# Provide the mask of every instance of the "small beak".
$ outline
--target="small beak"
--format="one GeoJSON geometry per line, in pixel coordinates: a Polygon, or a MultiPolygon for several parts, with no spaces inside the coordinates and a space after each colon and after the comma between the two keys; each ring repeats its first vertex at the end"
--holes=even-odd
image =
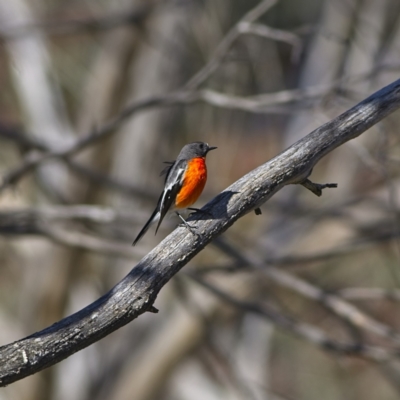
{"type": "Polygon", "coordinates": [[[208,147],[207,153],[208,152],[212,150],[217,149],[217,147],[213,146],[215,147],[208,147]]]}

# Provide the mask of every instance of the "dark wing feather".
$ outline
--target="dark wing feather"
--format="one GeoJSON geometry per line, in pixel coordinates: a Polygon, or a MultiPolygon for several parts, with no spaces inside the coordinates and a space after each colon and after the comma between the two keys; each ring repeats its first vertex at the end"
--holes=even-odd
{"type": "Polygon", "coordinates": [[[166,173],[165,187],[162,196],[161,196],[157,207],[160,213],[160,218],[157,225],[156,234],[162,221],[166,214],[173,204],[175,200],[177,195],[182,187],[184,177],[187,166],[186,160],[180,160],[171,165],[166,173]]]}

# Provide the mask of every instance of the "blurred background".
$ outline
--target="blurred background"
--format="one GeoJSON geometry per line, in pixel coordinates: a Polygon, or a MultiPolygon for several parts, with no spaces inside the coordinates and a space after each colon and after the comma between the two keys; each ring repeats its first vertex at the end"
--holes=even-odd
{"type": "MultiPolygon", "coordinates": [[[[205,204],[228,185],[378,89],[398,79],[400,67],[400,4],[398,0],[152,0],[33,0],[0,0],[0,297],[0,344],[6,344],[42,329],[96,300],[125,276],[135,264],[178,224],[173,218],[164,222],[156,237],[151,230],[134,249],[130,244],[153,210],[163,186],[159,173],[187,142],[201,140],[219,148],[208,156],[209,180],[197,207],[205,204]]],[[[155,304],[161,313],[144,315],[113,334],[55,366],[0,390],[0,400],[125,400],[308,399],[400,399],[400,288],[399,113],[395,113],[358,138],[334,151],[317,165],[311,177],[314,182],[338,182],[338,189],[326,189],[320,199],[302,187],[287,186],[262,207],[261,217],[249,213],[190,262],[161,292],[155,304]],[[244,261],[248,255],[262,262],[265,268],[255,268],[244,261]]]]}

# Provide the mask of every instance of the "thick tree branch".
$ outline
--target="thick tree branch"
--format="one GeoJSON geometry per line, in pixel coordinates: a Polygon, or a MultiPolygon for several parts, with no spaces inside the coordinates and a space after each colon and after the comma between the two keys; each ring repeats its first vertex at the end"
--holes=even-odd
{"type": "Polygon", "coordinates": [[[325,155],[347,141],[356,137],[400,107],[400,79],[314,131],[271,160],[252,171],[234,183],[205,206],[206,213],[196,220],[196,214],[189,220],[196,221],[198,235],[189,235],[185,227],[179,227],[139,262],[125,278],[106,294],[89,306],[51,326],[26,338],[0,348],[0,384],[4,386],[52,365],[97,341],[145,312],[150,311],[160,289],[186,264],[212,240],[226,230],[238,219],[262,204],[285,185],[303,182],[317,162],[325,155]]]}

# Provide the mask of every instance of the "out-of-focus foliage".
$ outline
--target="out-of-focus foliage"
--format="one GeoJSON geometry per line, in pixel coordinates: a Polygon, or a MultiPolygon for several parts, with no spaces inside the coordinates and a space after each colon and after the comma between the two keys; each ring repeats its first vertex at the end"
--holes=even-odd
{"type": "MultiPolygon", "coordinates": [[[[43,328],[92,302],[119,281],[149,249],[175,227],[176,220],[166,221],[155,238],[151,231],[133,251],[129,245],[152,211],[162,187],[162,161],[172,160],[186,142],[201,140],[219,148],[208,156],[209,181],[198,205],[202,205],[235,180],[379,88],[398,78],[400,67],[400,3],[396,0],[280,0],[250,26],[236,25],[243,29],[209,77],[194,89],[210,95],[202,102],[145,108],[120,121],[121,112],[132,102],[185,89],[186,83],[212,59],[228,31],[260,2],[237,0],[122,0],[84,1],[0,0],[0,172],[5,177],[25,159],[45,150],[61,150],[116,118],[116,126],[104,140],[94,142],[69,159],[47,161],[0,191],[0,343],[11,342],[43,328]],[[7,212],[40,207],[40,229],[28,231],[15,216],[15,223],[24,233],[3,222],[7,212]],[[71,205],[91,205],[86,217],[72,217],[71,205]],[[115,209],[118,217],[100,218],[98,206],[115,209]]],[[[318,182],[338,182],[338,189],[327,189],[319,199],[301,187],[287,187],[262,207],[262,216],[248,215],[225,233],[224,239],[238,251],[264,259],[266,271],[254,270],[238,262],[216,245],[210,245],[164,288],[157,301],[158,315],[148,314],[56,366],[0,390],[0,399],[38,400],[265,399],[396,399],[400,397],[400,367],[397,359],[400,347],[399,137],[397,132],[399,115],[394,115],[325,158],[315,169],[311,178],[318,182]],[[294,322],[284,327],[248,305],[263,307],[294,322]],[[334,348],[301,330],[308,327],[340,347],[334,348]],[[385,361],[367,352],[372,345],[385,361]],[[229,294],[231,303],[217,291],[229,294]]]]}

